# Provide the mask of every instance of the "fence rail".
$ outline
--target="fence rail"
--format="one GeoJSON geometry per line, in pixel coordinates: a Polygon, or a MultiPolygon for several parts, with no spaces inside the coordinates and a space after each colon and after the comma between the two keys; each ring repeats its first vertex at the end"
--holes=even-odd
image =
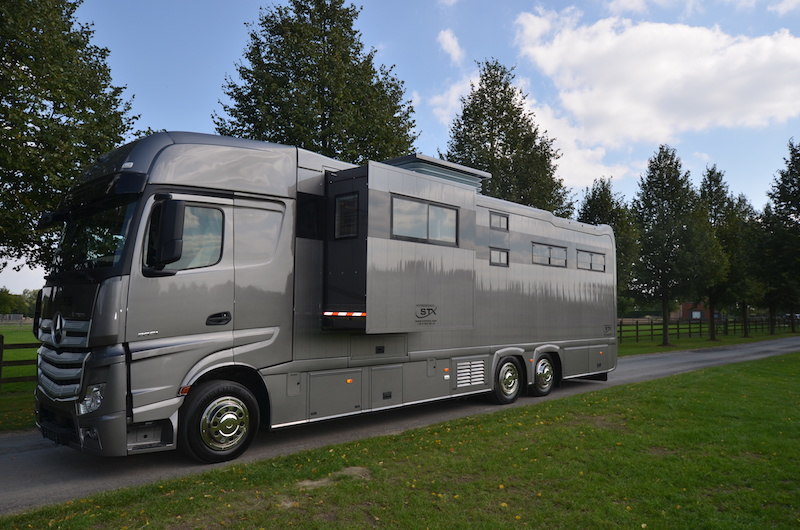
{"type": "MultiPolygon", "coordinates": [[[[658,319],[618,319],[617,336],[619,343],[647,341],[654,341],[661,338],[662,330],[662,321],[658,319]]],[[[7,367],[30,366],[36,366],[36,359],[12,360],[4,360],[4,352],[8,350],[38,348],[41,343],[4,344],[4,337],[0,333],[0,383],[36,382],[36,375],[26,376],[2,377],[3,368],[7,367]]],[[[696,320],[685,321],[675,320],[669,322],[669,336],[679,339],[683,337],[699,337],[708,335],[708,321],[696,320]]],[[[744,326],[742,321],[738,319],[721,319],[716,322],[717,326],[717,333],[722,336],[744,334],[744,326]]],[[[751,318],[748,322],[749,332],[761,332],[770,330],[769,318],[751,318]]],[[[795,330],[795,323],[788,319],[776,319],[775,326],[775,332],[795,330]]]]}
{"type": "Polygon", "coordinates": [[[40,343],[35,343],[13,344],[5,345],[3,335],[0,335],[0,384],[6,383],[29,382],[36,382],[36,375],[26,376],[2,377],[3,368],[7,367],[26,366],[35,366],[37,362],[36,359],[13,360],[9,361],[4,360],[4,352],[8,350],[35,348],[39,347],[40,343]]]}
{"type": "MultiPolygon", "coordinates": [[[[617,329],[618,343],[660,340],[662,334],[662,319],[619,319],[617,329]]],[[[709,332],[708,320],[670,320],[668,324],[669,328],[669,337],[678,339],[682,337],[686,338],[708,336],[709,332]]],[[[716,331],[718,335],[726,336],[744,335],[745,327],[743,321],[732,318],[716,320],[716,331]]],[[[770,331],[770,323],[768,318],[757,318],[748,319],[747,328],[750,333],[770,331]]],[[[792,323],[791,319],[784,319],[780,318],[775,320],[775,332],[795,330],[796,323],[792,323]]]]}

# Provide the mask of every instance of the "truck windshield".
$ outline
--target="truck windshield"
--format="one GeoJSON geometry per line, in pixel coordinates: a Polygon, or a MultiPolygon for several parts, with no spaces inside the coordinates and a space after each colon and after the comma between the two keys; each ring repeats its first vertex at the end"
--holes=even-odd
{"type": "Polygon", "coordinates": [[[136,205],[135,197],[128,196],[116,198],[85,206],[70,213],[66,222],[54,263],[53,272],[57,274],[65,272],[112,268],[120,263],[131,219],[134,213],[136,205]]]}

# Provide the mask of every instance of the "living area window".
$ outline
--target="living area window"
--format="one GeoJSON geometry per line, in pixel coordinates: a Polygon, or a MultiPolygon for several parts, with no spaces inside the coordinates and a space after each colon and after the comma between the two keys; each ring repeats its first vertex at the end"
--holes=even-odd
{"type": "Polygon", "coordinates": [[[392,196],[392,238],[402,239],[434,244],[453,246],[457,246],[458,214],[458,209],[453,207],[405,197],[392,196]]]}
{"type": "Polygon", "coordinates": [[[532,242],[532,263],[560,267],[567,267],[567,248],[553,245],[532,242]]]}

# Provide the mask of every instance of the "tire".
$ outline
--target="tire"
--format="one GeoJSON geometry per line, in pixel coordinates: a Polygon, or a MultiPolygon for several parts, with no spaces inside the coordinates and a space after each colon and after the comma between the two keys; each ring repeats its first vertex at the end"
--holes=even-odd
{"type": "Polygon", "coordinates": [[[260,416],[257,400],[247,388],[239,383],[228,381],[209,381],[192,388],[180,412],[179,427],[179,444],[187,455],[203,463],[212,463],[232,460],[241,455],[252,442],[258,431],[260,416]]]}
{"type": "Polygon", "coordinates": [[[534,379],[531,388],[532,395],[537,396],[546,396],[551,392],[556,382],[556,369],[550,355],[545,353],[539,356],[534,366],[534,379]]]}
{"type": "Polygon", "coordinates": [[[507,357],[500,360],[495,373],[492,400],[498,404],[510,404],[517,400],[521,392],[523,385],[523,377],[521,367],[519,361],[513,357],[507,357]]]}

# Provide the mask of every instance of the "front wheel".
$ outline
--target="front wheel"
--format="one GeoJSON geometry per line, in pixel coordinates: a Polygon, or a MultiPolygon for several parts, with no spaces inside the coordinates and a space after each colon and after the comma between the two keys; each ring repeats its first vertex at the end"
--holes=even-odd
{"type": "Polygon", "coordinates": [[[493,392],[493,398],[496,403],[501,404],[508,404],[514,402],[518,398],[523,383],[519,361],[513,357],[508,357],[501,360],[498,365],[495,376],[493,392]]]}
{"type": "Polygon", "coordinates": [[[534,368],[534,380],[531,391],[534,396],[544,396],[549,394],[552,390],[556,381],[556,371],[552,360],[549,354],[542,354],[536,361],[534,368]]]}
{"type": "Polygon", "coordinates": [[[180,414],[179,431],[179,441],[184,452],[194,459],[206,463],[220,462],[234,459],[243,453],[253,440],[258,430],[259,422],[259,410],[257,401],[251,392],[244,386],[238,383],[229,381],[210,381],[194,387],[187,397],[180,414]]]}

